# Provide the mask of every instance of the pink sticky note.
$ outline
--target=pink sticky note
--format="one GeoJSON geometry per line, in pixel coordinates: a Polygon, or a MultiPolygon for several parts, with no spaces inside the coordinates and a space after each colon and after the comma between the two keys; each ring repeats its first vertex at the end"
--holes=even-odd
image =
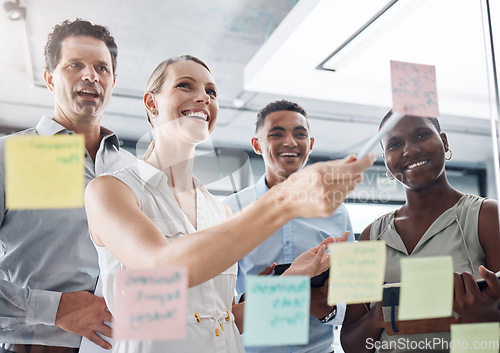
{"type": "Polygon", "coordinates": [[[401,113],[408,115],[427,117],[439,117],[436,82],[435,67],[433,66],[417,64],[405,62],[391,61],[391,76],[393,103],[393,112],[401,113]]]}
{"type": "Polygon", "coordinates": [[[163,340],[182,339],[186,337],[187,275],[187,270],[183,268],[165,268],[167,269],[143,270],[125,270],[118,272],[116,281],[115,308],[113,327],[113,340],[163,340]]]}

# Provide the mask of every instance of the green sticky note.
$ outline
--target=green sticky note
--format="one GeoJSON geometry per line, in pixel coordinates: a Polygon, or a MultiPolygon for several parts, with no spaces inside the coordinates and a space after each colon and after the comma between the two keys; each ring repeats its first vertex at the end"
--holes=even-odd
{"type": "Polygon", "coordinates": [[[444,317],[451,316],[452,312],[453,290],[453,262],[451,256],[440,256],[438,257],[408,258],[401,259],[401,288],[399,308],[399,320],[411,320],[444,317]]]}
{"type": "Polygon", "coordinates": [[[451,330],[450,353],[464,353],[469,352],[498,353],[500,346],[499,342],[500,338],[500,325],[497,321],[492,323],[457,324],[451,326],[451,330]]]}
{"type": "Polygon", "coordinates": [[[5,143],[5,182],[6,204],[9,209],[46,209],[83,207],[83,196],[85,184],[84,173],[84,159],[85,149],[83,135],[69,135],[42,136],[34,135],[15,136],[7,139],[5,143]]]}
{"type": "Polygon", "coordinates": [[[310,279],[306,276],[247,276],[244,313],[244,332],[243,339],[246,346],[262,346],[307,344],[309,336],[310,279]]]}
{"type": "Polygon", "coordinates": [[[352,243],[336,243],[329,246],[331,266],[329,283],[328,300],[329,305],[333,305],[339,303],[360,303],[382,301],[382,288],[385,274],[386,256],[386,245],[384,241],[363,241],[352,243]]]}

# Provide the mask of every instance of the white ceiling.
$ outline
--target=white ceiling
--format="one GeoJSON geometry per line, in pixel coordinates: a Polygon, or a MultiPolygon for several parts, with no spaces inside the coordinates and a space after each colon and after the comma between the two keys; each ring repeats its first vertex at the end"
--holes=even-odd
{"type": "MultiPolygon", "coordinates": [[[[308,111],[317,156],[338,157],[357,152],[374,133],[381,118],[391,106],[389,59],[408,61],[436,66],[439,100],[443,129],[448,133],[454,153],[453,163],[457,165],[483,166],[492,161],[490,131],[487,75],[479,0],[400,0],[403,9],[395,8],[374,24],[380,28],[362,36],[347,49],[346,56],[334,65],[337,71],[316,70],[316,66],[332,52],[389,0],[272,0],[216,0],[208,2],[195,0],[149,0],[141,1],[119,0],[20,0],[27,9],[26,21],[12,21],[0,12],[0,78],[0,127],[4,132],[33,126],[42,114],[50,115],[52,111],[52,96],[42,84],[43,47],[51,27],[65,19],[83,18],[109,27],[119,47],[117,84],[103,123],[128,141],[136,141],[149,131],[144,114],[141,99],[146,80],[156,65],[167,57],[189,53],[204,59],[212,69],[220,92],[221,110],[217,127],[210,142],[217,147],[231,147],[249,150],[257,111],[270,101],[285,98],[297,101],[308,111]],[[233,105],[234,99],[242,99],[244,106],[238,109],[233,105]],[[326,14],[324,20],[312,16],[326,14]]],[[[500,18],[494,19],[497,36],[500,18]]],[[[490,1],[498,9],[498,1],[490,1]]]]}
{"type": "Polygon", "coordinates": [[[399,0],[357,37],[329,61],[325,65],[336,72],[315,69],[323,60],[386,4],[388,0],[359,0],[353,1],[326,0],[318,2],[306,1],[300,6],[296,6],[272,37],[252,59],[245,71],[245,89],[287,95],[293,94],[305,97],[383,107],[392,105],[390,78],[390,60],[404,61],[436,66],[439,107],[442,114],[490,119],[489,96],[480,1],[462,0],[399,0]],[[312,8],[305,3],[316,4],[312,8]],[[294,68],[292,76],[289,68],[294,68]]]}

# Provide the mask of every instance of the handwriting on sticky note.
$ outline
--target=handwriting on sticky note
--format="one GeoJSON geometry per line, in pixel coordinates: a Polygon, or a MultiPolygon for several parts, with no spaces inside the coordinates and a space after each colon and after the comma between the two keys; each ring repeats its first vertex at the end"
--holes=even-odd
{"type": "Polygon", "coordinates": [[[6,204],[9,209],[42,209],[83,207],[84,177],[84,159],[85,151],[83,135],[58,135],[52,136],[24,135],[8,138],[5,143],[5,172],[6,204]]]}
{"type": "Polygon", "coordinates": [[[492,322],[490,323],[456,324],[451,326],[450,353],[464,353],[468,352],[481,353],[498,353],[500,344],[500,323],[496,322],[492,322]]]}
{"type": "Polygon", "coordinates": [[[246,346],[262,346],[308,344],[310,293],[310,278],[303,276],[250,276],[247,278],[244,322],[245,332],[243,337],[246,346]]]}
{"type": "Polygon", "coordinates": [[[329,245],[331,266],[329,283],[328,302],[330,306],[339,303],[360,303],[378,301],[382,300],[382,288],[385,274],[386,256],[386,245],[384,241],[365,241],[353,243],[337,243],[329,245]]]}
{"type": "Polygon", "coordinates": [[[183,268],[165,268],[167,269],[141,270],[124,270],[117,273],[113,339],[118,340],[158,340],[181,339],[186,337],[187,274],[187,270],[183,268]]]}
{"type": "Polygon", "coordinates": [[[401,259],[401,287],[398,320],[411,320],[431,318],[446,317],[451,316],[452,312],[453,290],[453,261],[451,256],[435,256],[437,257],[405,258],[401,259]]]}
{"type": "Polygon", "coordinates": [[[417,64],[405,62],[391,61],[391,76],[393,103],[393,112],[402,113],[405,115],[409,115],[427,117],[435,117],[439,116],[436,82],[435,66],[417,64]]]}

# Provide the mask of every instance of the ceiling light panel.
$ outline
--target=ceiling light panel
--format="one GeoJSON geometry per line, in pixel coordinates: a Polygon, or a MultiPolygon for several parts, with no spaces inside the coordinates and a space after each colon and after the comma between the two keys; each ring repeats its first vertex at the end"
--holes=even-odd
{"type": "Polygon", "coordinates": [[[245,68],[245,90],[375,106],[392,107],[390,80],[390,60],[406,61],[436,66],[437,84],[440,110],[442,114],[489,118],[488,88],[480,3],[476,1],[462,0],[399,0],[385,13],[323,66],[336,71],[316,70],[317,66],[381,9],[387,5],[387,1],[361,0],[339,1],[331,0],[315,1],[301,0],[245,68]]]}

